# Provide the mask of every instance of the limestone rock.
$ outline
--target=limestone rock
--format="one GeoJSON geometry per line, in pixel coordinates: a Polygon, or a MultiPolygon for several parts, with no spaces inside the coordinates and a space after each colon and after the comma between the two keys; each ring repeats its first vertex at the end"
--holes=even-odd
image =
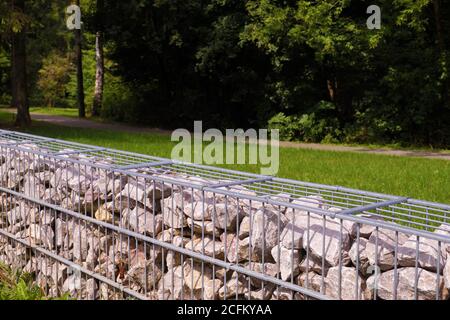
{"type": "MultiPolygon", "coordinates": [[[[411,300],[415,299],[415,292],[416,272],[415,268],[406,267],[406,268],[397,269],[398,282],[395,290],[394,285],[395,270],[384,272],[379,275],[372,275],[367,281],[367,288],[371,291],[375,290],[379,298],[386,300],[391,300],[395,298],[398,300],[411,300]]],[[[436,288],[443,289],[443,280],[441,276],[438,284],[436,274],[419,268],[417,279],[417,298],[420,300],[432,300],[436,299],[436,288]]]]}
{"type": "Polygon", "coordinates": [[[130,282],[138,285],[143,288],[151,289],[158,283],[162,276],[162,272],[157,264],[153,263],[152,261],[148,261],[144,262],[141,261],[136,264],[131,266],[126,275],[126,279],[130,282]]]}
{"type": "MultiPolygon", "coordinates": [[[[383,271],[385,271],[393,269],[395,264],[395,250],[397,239],[396,232],[386,229],[378,229],[378,231],[374,231],[371,235],[368,242],[366,244],[365,253],[364,253],[367,257],[371,266],[377,266],[383,271]]],[[[404,233],[398,233],[398,248],[409,239],[404,233]]]]}
{"type": "Polygon", "coordinates": [[[369,265],[370,265],[369,260],[366,254],[366,246],[368,242],[368,240],[364,238],[360,238],[359,242],[357,241],[354,242],[349,252],[350,259],[352,260],[353,265],[358,266],[359,266],[359,271],[364,275],[366,275],[369,265]]]}
{"type": "Polygon", "coordinates": [[[221,299],[227,298],[226,299],[234,298],[237,296],[245,295],[248,291],[248,284],[244,277],[242,275],[238,275],[235,271],[232,276],[222,288],[220,288],[218,296],[220,300],[221,299]]]}
{"type": "MultiPolygon", "coordinates": [[[[277,278],[279,271],[277,264],[271,263],[266,263],[250,262],[252,263],[247,263],[246,262],[245,267],[253,271],[255,271],[261,274],[272,277],[277,278]]],[[[253,287],[260,288],[264,285],[266,286],[270,283],[265,282],[253,277],[250,277],[250,282],[253,287]]]]}
{"type": "Polygon", "coordinates": [[[54,245],[54,232],[52,228],[50,226],[46,225],[42,226],[38,224],[32,224],[28,229],[27,234],[34,243],[38,245],[42,245],[46,248],[49,249],[53,249],[54,245]]]}
{"type": "Polygon", "coordinates": [[[297,284],[307,289],[315,291],[321,293],[323,287],[325,291],[326,285],[326,278],[314,272],[310,272],[306,273],[306,272],[300,275],[297,279],[297,284]]]}
{"type": "Polygon", "coordinates": [[[146,233],[150,235],[155,236],[161,232],[163,227],[163,220],[162,215],[154,215],[151,210],[146,210],[140,207],[136,207],[129,213],[128,220],[129,226],[135,231],[139,233],[146,233]]]}
{"type": "Polygon", "coordinates": [[[226,255],[228,261],[234,263],[239,263],[245,261],[251,260],[256,261],[260,258],[255,253],[250,251],[250,238],[246,238],[241,241],[235,234],[231,233],[225,237],[225,233],[221,235],[221,239],[224,244],[226,244],[226,248],[224,248],[224,252],[226,255]]]}
{"type": "Polygon", "coordinates": [[[94,215],[96,219],[103,222],[112,223],[113,219],[113,214],[107,209],[106,205],[102,205],[104,206],[99,207],[95,213],[95,215],[94,215]]]}
{"type": "Polygon", "coordinates": [[[259,209],[253,216],[251,236],[250,235],[253,252],[259,255],[263,254],[268,257],[270,255],[272,248],[278,244],[280,240],[281,233],[284,228],[287,221],[284,216],[267,209],[259,209]]]}
{"type": "Polygon", "coordinates": [[[250,218],[249,216],[245,216],[242,220],[239,227],[239,239],[241,239],[241,240],[248,237],[250,234],[250,218]]]}
{"type": "Polygon", "coordinates": [[[314,272],[318,274],[323,274],[325,277],[327,273],[329,268],[325,263],[325,268],[326,269],[322,270],[322,261],[315,260],[317,259],[310,255],[309,256],[309,260],[308,258],[306,254],[305,254],[303,259],[299,265],[299,268],[300,272],[305,273],[314,272]]]}
{"type": "Polygon", "coordinates": [[[341,272],[339,267],[333,267],[328,270],[328,273],[326,279],[326,289],[327,294],[334,298],[338,299],[339,297],[343,300],[359,300],[363,299],[363,294],[365,287],[365,282],[356,271],[356,269],[352,267],[342,267],[341,272]]]}
{"type": "Polygon", "coordinates": [[[203,238],[199,238],[186,245],[186,248],[189,249],[193,248],[193,251],[203,254],[207,256],[216,258],[217,259],[223,260],[224,256],[224,245],[220,239],[213,239],[211,236],[203,238]]]}
{"type": "Polygon", "coordinates": [[[326,219],[325,228],[323,226],[323,222],[314,221],[311,225],[309,232],[309,242],[308,239],[308,235],[303,237],[303,248],[310,251],[310,254],[314,257],[316,261],[320,261],[324,258],[326,266],[335,266],[339,264],[339,259],[342,259],[343,264],[345,265],[349,263],[348,251],[351,245],[351,239],[348,230],[336,222],[326,219]]]}
{"type": "Polygon", "coordinates": [[[415,267],[417,258],[418,266],[424,269],[431,271],[436,272],[437,269],[442,270],[444,266],[445,260],[442,250],[438,252],[438,241],[433,240],[425,238],[419,238],[418,240],[416,236],[411,236],[398,250],[398,258],[400,266],[409,267],[415,267]]]}
{"type": "Polygon", "coordinates": [[[285,281],[290,280],[297,276],[299,272],[300,254],[298,250],[284,248],[282,245],[278,245],[271,250],[272,256],[275,261],[279,266],[281,274],[281,279],[285,281]]]}
{"type": "Polygon", "coordinates": [[[443,274],[445,286],[449,291],[450,289],[450,259],[447,258],[447,259],[443,272],[443,274]]]}
{"type": "Polygon", "coordinates": [[[196,262],[192,262],[192,259],[187,259],[184,264],[183,267],[184,281],[186,285],[189,289],[196,290],[201,290],[205,283],[213,278],[212,274],[212,270],[207,264],[203,264],[196,262]]]}
{"type": "Polygon", "coordinates": [[[188,218],[184,214],[179,208],[173,208],[169,206],[166,205],[166,201],[171,198],[169,198],[164,200],[163,214],[163,218],[164,224],[165,225],[172,228],[179,229],[180,229],[187,226],[188,224],[188,218]]]}
{"type": "Polygon", "coordinates": [[[205,235],[214,235],[218,238],[220,236],[220,232],[218,228],[216,228],[213,222],[209,221],[195,221],[190,218],[188,218],[184,220],[188,223],[185,224],[195,231],[193,232],[196,233],[200,235],[204,234],[205,235]]]}
{"type": "Polygon", "coordinates": [[[234,204],[229,202],[225,203],[219,203],[214,205],[210,205],[208,208],[209,213],[217,228],[224,230],[235,231],[237,228],[237,223],[238,225],[246,213],[240,207],[234,204]]]}

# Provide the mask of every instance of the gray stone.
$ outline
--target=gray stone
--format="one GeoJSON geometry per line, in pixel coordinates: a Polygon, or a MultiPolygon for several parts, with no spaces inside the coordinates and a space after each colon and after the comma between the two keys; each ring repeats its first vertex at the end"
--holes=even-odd
{"type": "Polygon", "coordinates": [[[248,283],[242,275],[238,275],[235,271],[232,275],[231,279],[227,279],[227,283],[222,287],[220,288],[218,296],[219,296],[219,299],[228,299],[237,297],[244,295],[248,292],[248,283]]]}
{"type": "MultiPolygon", "coordinates": [[[[173,267],[181,265],[181,258],[182,260],[181,254],[178,253],[174,251],[171,250],[167,252],[166,261],[167,268],[170,270],[173,267]]],[[[172,244],[178,247],[183,248],[184,248],[185,243],[183,238],[179,236],[175,236],[172,241],[172,244]]],[[[190,249],[190,246],[186,248],[190,249]]]]}
{"type": "Polygon", "coordinates": [[[152,289],[158,283],[162,276],[162,272],[157,264],[150,261],[139,261],[135,265],[131,265],[130,268],[126,274],[125,279],[125,284],[132,283],[136,284],[142,288],[147,287],[145,288],[152,289]]]}
{"type": "Polygon", "coordinates": [[[245,216],[242,220],[239,227],[239,239],[243,239],[249,237],[250,233],[250,218],[249,216],[245,216]]]}
{"type": "Polygon", "coordinates": [[[88,230],[81,224],[73,224],[73,226],[69,225],[69,236],[71,240],[72,238],[73,244],[73,252],[74,258],[78,260],[85,261],[88,253],[88,230]]]}
{"type": "MultiPolygon", "coordinates": [[[[350,229],[348,228],[351,234],[352,238],[356,239],[357,238],[358,228],[359,226],[359,237],[369,239],[372,233],[376,230],[376,226],[365,224],[361,224],[355,223],[353,228],[350,229]]],[[[383,217],[376,216],[369,214],[359,214],[356,216],[363,218],[378,221],[384,221],[383,217]]]]}
{"type": "MultiPolygon", "coordinates": [[[[243,265],[247,268],[251,270],[271,277],[276,278],[279,273],[278,267],[277,264],[264,262],[266,263],[262,263],[254,262],[250,262],[243,265]]],[[[261,288],[263,285],[266,286],[270,283],[265,282],[253,277],[250,277],[250,281],[252,286],[257,288],[261,288]]]]}
{"type": "Polygon", "coordinates": [[[424,269],[435,272],[437,269],[442,270],[444,266],[445,260],[442,250],[438,250],[438,241],[433,240],[426,238],[421,238],[417,239],[417,236],[412,235],[398,250],[398,262],[400,266],[409,267],[416,267],[416,258],[417,260],[418,266],[424,269]]]}
{"type": "Polygon", "coordinates": [[[92,278],[91,278],[86,281],[86,299],[89,300],[96,300],[98,296],[98,286],[96,280],[92,278]]]}
{"type": "Polygon", "coordinates": [[[366,246],[368,242],[368,240],[364,238],[359,238],[359,242],[355,240],[349,252],[350,259],[352,260],[353,265],[358,266],[359,264],[359,270],[363,275],[367,275],[367,270],[370,265],[369,260],[366,254],[366,246]]]}
{"type": "MultiPolygon", "coordinates": [[[[220,235],[220,230],[216,227],[212,221],[195,221],[190,218],[188,218],[183,220],[187,221],[186,222],[186,226],[187,226],[195,231],[193,232],[196,233],[200,235],[204,234],[205,235],[213,235],[217,237],[221,236],[220,235]]],[[[180,224],[177,225],[180,226],[180,224]]]]}
{"type": "Polygon", "coordinates": [[[309,273],[303,272],[297,279],[297,284],[307,289],[315,291],[321,293],[323,288],[324,291],[326,287],[326,278],[314,272],[307,272],[309,273]]]}
{"type": "Polygon", "coordinates": [[[24,195],[38,199],[42,199],[43,198],[45,193],[46,187],[45,185],[41,183],[39,179],[33,176],[28,176],[24,179],[23,190],[24,195]]]}
{"type": "Polygon", "coordinates": [[[445,286],[449,291],[450,289],[450,260],[448,257],[443,271],[443,275],[445,284],[445,286]]]}
{"type": "Polygon", "coordinates": [[[208,210],[211,217],[214,222],[216,227],[224,230],[235,231],[237,228],[237,226],[245,215],[245,213],[240,206],[234,204],[229,201],[226,203],[216,203],[218,204],[208,206],[208,210]]]}
{"type": "Polygon", "coordinates": [[[303,197],[290,200],[292,204],[305,207],[305,209],[299,209],[287,208],[286,213],[285,211],[286,216],[289,220],[293,220],[293,217],[298,214],[307,214],[308,212],[307,208],[318,209],[322,209],[324,206],[324,201],[322,197],[318,196],[306,196],[308,197],[303,197]]]}
{"type": "Polygon", "coordinates": [[[158,298],[161,300],[167,300],[171,299],[175,300],[188,299],[190,298],[190,291],[185,284],[183,275],[182,270],[183,266],[176,266],[164,275],[158,284],[158,298]]]}
{"type": "Polygon", "coordinates": [[[172,198],[164,199],[163,214],[164,225],[177,229],[180,229],[187,226],[188,224],[188,219],[191,219],[186,217],[181,209],[177,207],[174,208],[168,205],[167,206],[167,201],[171,199],[172,198]]]}
{"type": "Polygon", "coordinates": [[[26,202],[18,202],[16,206],[8,212],[6,214],[9,224],[17,224],[15,223],[26,221],[27,217],[29,213],[30,209],[25,203],[26,202]]]}
{"type": "Polygon", "coordinates": [[[223,260],[224,256],[224,245],[220,239],[214,239],[209,236],[208,237],[196,239],[186,245],[186,248],[189,249],[193,248],[194,252],[200,253],[210,257],[213,257],[217,259],[223,260]]]}
{"type": "Polygon", "coordinates": [[[211,268],[205,264],[202,267],[202,263],[192,262],[192,259],[187,259],[184,264],[183,267],[184,280],[185,284],[189,289],[196,290],[201,290],[204,283],[208,281],[213,279],[212,272],[211,268]]]}
{"type": "Polygon", "coordinates": [[[264,288],[247,291],[245,294],[246,299],[251,300],[270,300],[276,288],[276,286],[272,284],[268,284],[264,286],[264,288]]]}
{"type": "Polygon", "coordinates": [[[323,226],[323,222],[313,221],[309,230],[309,242],[308,239],[308,233],[304,234],[303,241],[303,248],[310,251],[311,256],[317,261],[325,260],[325,265],[328,267],[338,265],[341,258],[343,265],[349,264],[350,259],[348,256],[348,251],[351,245],[351,239],[348,230],[340,224],[329,219],[326,219],[325,228],[323,226]]]}
{"type": "Polygon", "coordinates": [[[139,207],[135,207],[130,213],[128,217],[128,221],[129,225],[135,231],[139,233],[146,233],[150,235],[155,236],[161,232],[163,228],[163,220],[162,215],[157,215],[155,216],[151,210],[146,210],[139,207]]]}
{"type": "Polygon", "coordinates": [[[284,248],[282,245],[279,245],[274,247],[271,251],[272,256],[275,261],[280,269],[281,275],[281,279],[285,281],[290,280],[297,276],[299,272],[300,254],[298,250],[284,248]]]}
{"type": "Polygon", "coordinates": [[[290,290],[286,288],[279,287],[274,290],[271,300],[289,301],[294,300],[304,300],[304,296],[298,292],[291,290],[290,290]]]}
{"type": "Polygon", "coordinates": [[[253,216],[251,236],[250,235],[252,248],[254,253],[258,255],[262,255],[264,251],[265,256],[269,257],[272,249],[275,246],[279,243],[282,231],[287,221],[284,216],[267,209],[259,209],[253,216]]]}
{"type": "Polygon", "coordinates": [[[220,288],[223,286],[223,282],[221,280],[217,279],[210,279],[212,280],[208,280],[205,282],[205,286],[202,299],[207,300],[214,300],[218,299],[219,293],[220,288]]]}
{"type": "MultiPolygon", "coordinates": [[[[226,243],[226,256],[228,261],[234,263],[239,263],[245,261],[259,261],[259,256],[249,249],[250,245],[250,238],[246,238],[241,240],[238,239],[235,234],[231,233],[226,235],[224,234],[221,235],[221,239],[224,244],[226,243]],[[250,260],[250,253],[252,258],[250,260]]],[[[225,254],[225,247],[224,252],[225,254]]]]}
{"type": "Polygon", "coordinates": [[[310,272],[314,272],[318,274],[323,274],[325,277],[327,273],[329,268],[325,263],[325,270],[322,270],[322,261],[317,261],[313,256],[309,255],[309,259],[305,254],[304,258],[300,264],[299,267],[300,272],[305,273],[310,272]]]}
{"type": "MultiPolygon", "coordinates": [[[[364,254],[368,259],[371,266],[378,266],[382,271],[386,271],[394,268],[395,262],[395,249],[397,241],[396,232],[386,229],[378,229],[378,231],[374,231],[371,235],[368,242],[366,244],[365,252],[364,254]]],[[[408,236],[402,233],[398,233],[398,248],[408,240],[408,236]]]]}
{"type": "Polygon", "coordinates": [[[46,248],[49,249],[53,249],[54,233],[52,228],[51,227],[47,225],[41,226],[38,224],[31,224],[29,228],[28,227],[27,236],[31,239],[34,244],[39,245],[43,245],[45,249],[46,248]]]}
{"type": "Polygon", "coordinates": [[[365,287],[365,282],[356,271],[356,269],[352,267],[333,267],[328,270],[328,273],[326,279],[326,290],[327,294],[336,299],[349,300],[362,300],[365,287]]]}
{"type": "MultiPolygon", "coordinates": [[[[393,300],[394,298],[398,300],[415,300],[415,292],[416,272],[415,268],[408,267],[397,269],[398,284],[394,290],[394,284],[395,270],[384,272],[379,275],[374,275],[367,279],[367,290],[370,292],[376,291],[378,296],[382,299],[387,300],[393,300]]],[[[443,289],[443,280],[441,276],[438,284],[436,274],[419,268],[417,275],[417,300],[432,300],[436,299],[436,287],[443,289]]]]}

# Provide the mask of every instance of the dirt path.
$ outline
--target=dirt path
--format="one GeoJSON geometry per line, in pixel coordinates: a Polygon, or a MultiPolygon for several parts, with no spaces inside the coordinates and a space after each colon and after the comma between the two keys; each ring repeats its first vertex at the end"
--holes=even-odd
{"type": "MultiPolygon", "coordinates": [[[[437,152],[413,150],[376,149],[368,148],[363,146],[359,147],[321,144],[290,142],[282,141],[279,146],[294,148],[320,150],[342,152],[356,152],[397,156],[417,157],[424,158],[450,160],[450,152],[448,151],[437,152]]],[[[99,122],[86,119],[81,119],[69,117],[53,115],[47,115],[35,113],[32,113],[33,120],[46,122],[63,126],[80,128],[97,129],[112,130],[137,133],[154,133],[171,135],[171,131],[159,129],[143,127],[139,126],[113,122],[99,122]]],[[[15,110],[8,110],[8,112],[15,112],[15,110]]]]}

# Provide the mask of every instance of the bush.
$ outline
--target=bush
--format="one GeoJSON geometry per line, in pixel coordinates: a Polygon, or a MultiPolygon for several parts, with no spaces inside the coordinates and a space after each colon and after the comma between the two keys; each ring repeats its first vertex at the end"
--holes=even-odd
{"type": "Polygon", "coordinates": [[[132,122],[136,122],[138,113],[137,110],[137,99],[130,88],[119,79],[110,77],[112,79],[107,79],[104,90],[103,101],[103,106],[101,112],[101,118],[108,118],[117,121],[132,122]]]}
{"type": "MultiPolygon", "coordinates": [[[[19,270],[13,270],[0,262],[0,300],[46,300],[48,299],[41,288],[33,283],[32,277],[30,274],[22,272],[19,270]]],[[[62,296],[57,300],[65,300],[69,299],[67,294],[62,296]]]]}
{"type": "Polygon", "coordinates": [[[285,114],[280,113],[271,118],[268,123],[269,129],[278,129],[280,132],[280,139],[284,140],[293,141],[295,140],[307,142],[313,142],[336,143],[341,141],[343,136],[342,131],[340,128],[339,122],[336,118],[325,115],[334,108],[329,102],[320,102],[314,109],[319,111],[307,114],[286,116],[285,114]]]}
{"type": "Polygon", "coordinates": [[[57,52],[52,52],[49,56],[44,59],[42,67],[39,71],[39,78],[37,84],[39,88],[47,106],[51,107],[64,105],[67,93],[67,88],[70,78],[69,74],[73,71],[73,67],[70,62],[69,58],[57,52]]]}

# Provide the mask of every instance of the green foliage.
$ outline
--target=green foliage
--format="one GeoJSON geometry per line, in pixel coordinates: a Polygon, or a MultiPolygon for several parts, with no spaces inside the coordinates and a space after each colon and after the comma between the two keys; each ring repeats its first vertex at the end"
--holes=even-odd
{"type": "MultiPolygon", "coordinates": [[[[445,147],[450,144],[450,80],[449,76],[450,8],[447,2],[441,1],[440,12],[436,13],[433,0],[379,0],[376,4],[382,8],[382,30],[368,30],[366,8],[374,1],[326,0],[208,0],[202,1],[180,0],[144,0],[122,1],[105,0],[104,26],[106,65],[103,117],[122,121],[136,121],[153,126],[172,128],[181,126],[189,128],[193,121],[201,119],[207,127],[227,128],[275,126],[281,128],[283,137],[290,140],[396,143],[428,145],[445,147]]],[[[28,74],[31,103],[40,106],[50,102],[63,107],[76,105],[76,75],[74,69],[66,70],[71,78],[63,90],[53,78],[39,82],[39,70],[49,73],[59,65],[51,66],[48,61],[53,52],[60,52],[56,62],[73,54],[73,33],[66,30],[64,10],[68,1],[27,1],[27,13],[8,13],[8,0],[0,0],[0,103],[7,103],[10,98],[9,61],[11,46],[8,33],[27,24],[28,44],[28,74]]],[[[92,107],[95,73],[95,34],[99,19],[95,0],[82,0],[83,26],[84,81],[87,108],[92,107]]]]}
{"type": "Polygon", "coordinates": [[[138,102],[132,89],[130,88],[118,78],[116,78],[111,76],[107,78],[107,86],[105,87],[103,99],[104,106],[100,115],[104,118],[108,118],[116,121],[133,122],[140,122],[135,109],[137,106],[138,102]]]}
{"type": "Polygon", "coordinates": [[[8,95],[9,89],[9,82],[10,70],[11,66],[10,63],[10,59],[6,52],[0,46],[0,104],[7,104],[9,103],[11,98],[9,93],[8,95]]]}
{"type": "Polygon", "coordinates": [[[69,59],[56,52],[52,52],[48,57],[43,60],[43,65],[39,72],[39,78],[37,84],[39,89],[41,90],[47,106],[52,107],[56,105],[63,105],[67,91],[67,87],[70,77],[70,72],[73,71],[73,67],[69,59]]]}
{"type": "Polygon", "coordinates": [[[299,116],[295,115],[287,116],[282,113],[277,114],[269,120],[269,129],[280,129],[280,137],[281,139],[290,141],[299,140],[307,142],[318,142],[331,143],[340,142],[342,137],[342,133],[339,129],[339,121],[335,118],[324,116],[324,115],[328,110],[333,109],[332,105],[326,102],[322,101],[314,108],[316,111],[308,114],[304,114],[299,116]]]}
{"type": "Polygon", "coordinates": [[[30,274],[20,272],[19,270],[13,270],[1,263],[0,264],[0,300],[47,300],[42,290],[37,286],[33,284],[32,278],[30,274]]]}

